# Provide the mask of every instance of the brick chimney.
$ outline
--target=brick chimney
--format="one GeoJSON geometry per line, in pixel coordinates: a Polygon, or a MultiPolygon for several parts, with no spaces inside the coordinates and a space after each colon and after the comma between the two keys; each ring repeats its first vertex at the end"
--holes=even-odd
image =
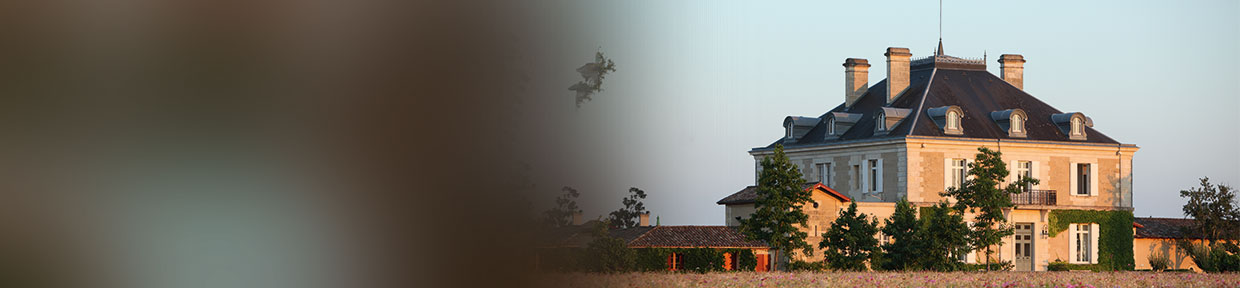
{"type": "Polygon", "coordinates": [[[582,211],[576,211],[572,213],[572,221],[571,225],[576,226],[582,225],[584,219],[582,211]]]}
{"type": "Polygon", "coordinates": [[[1023,64],[1026,62],[1021,54],[1003,54],[998,61],[1000,63],[1001,73],[1001,78],[1015,87],[1023,90],[1023,64]]]}
{"type": "Polygon", "coordinates": [[[854,103],[868,91],[868,69],[871,66],[866,59],[854,58],[847,58],[843,65],[845,68],[845,85],[846,107],[852,107],[854,103]]]}
{"type": "Polygon", "coordinates": [[[638,226],[641,227],[650,226],[649,217],[650,217],[650,213],[651,212],[647,211],[646,212],[639,215],[639,222],[638,226]]]}
{"type": "Polygon", "coordinates": [[[887,57],[887,71],[888,75],[887,80],[887,91],[886,104],[890,104],[910,85],[910,62],[911,54],[907,48],[889,47],[884,55],[887,57]]]}

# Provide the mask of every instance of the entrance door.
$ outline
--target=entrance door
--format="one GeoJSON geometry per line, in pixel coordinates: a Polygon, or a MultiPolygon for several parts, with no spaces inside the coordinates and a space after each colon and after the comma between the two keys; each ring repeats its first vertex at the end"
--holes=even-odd
{"type": "Polygon", "coordinates": [[[1015,223],[1015,252],[1014,271],[1033,271],[1033,258],[1032,256],[1034,251],[1032,245],[1033,233],[1033,223],[1015,223]]]}

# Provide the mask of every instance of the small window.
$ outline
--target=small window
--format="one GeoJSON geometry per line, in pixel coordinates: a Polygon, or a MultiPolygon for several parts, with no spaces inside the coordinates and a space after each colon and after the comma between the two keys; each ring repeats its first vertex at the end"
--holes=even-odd
{"type": "Polygon", "coordinates": [[[835,124],[835,119],[831,117],[828,121],[827,131],[828,129],[828,135],[836,135],[835,124]]]}
{"type": "Polygon", "coordinates": [[[1020,133],[1024,131],[1024,120],[1022,116],[1018,114],[1013,113],[1012,118],[1011,116],[1010,123],[1012,132],[1020,133]]]}
{"type": "Polygon", "coordinates": [[[677,271],[681,269],[684,264],[684,260],[682,256],[675,253],[670,253],[667,260],[667,266],[669,271],[677,271]]]}
{"type": "Polygon", "coordinates": [[[819,208],[819,203],[815,202],[812,203],[813,208],[819,208]]]}
{"type": "Polygon", "coordinates": [[[887,130],[885,112],[880,112],[876,118],[876,126],[879,131],[883,131],[887,130]]]}
{"type": "Polygon", "coordinates": [[[860,165],[853,165],[852,169],[853,171],[853,181],[855,191],[860,191],[861,185],[862,184],[861,179],[861,174],[860,165]]]}
{"type": "Polygon", "coordinates": [[[786,138],[788,139],[792,139],[793,137],[793,126],[790,122],[786,127],[786,138]]]}
{"type": "MultiPolygon", "coordinates": [[[[1019,180],[1023,178],[1032,178],[1032,162],[1028,161],[1017,161],[1014,170],[1016,176],[1016,180],[1019,180]]],[[[1024,191],[1027,192],[1033,188],[1030,186],[1024,187],[1024,191]]]]}
{"type": "Polygon", "coordinates": [[[832,167],[831,163],[818,163],[816,166],[818,174],[818,179],[820,183],[828,187],[832,187],[832,170],[831,172],[832,167]]]}
{"type": "Polygon", "coordinates": [[[1071,120],[1071,135],[1076,136],[1082,135],[1083,133],[1083,128],[1084,122],[1081,117],[1073,117],[1071,120]]]}
{"type": "Polygon", "coordinates": [[[947,127],[948,130],[956,130],[960,129],[960,121],[959,116],[960,116],[957,112],[949,110],[946,115],[947,127]]]}
{"type": "Polygon", "coordinates": [[[1091,168],[1091,164],[1085,163],[1077,164],[1077,195],[1091,195],[1091,177],[1090,172],[1091,168]]]}
{"type": "Polygon", "coordinates": [[[880,169],[882,167],[878,167],[878,159],[872,159],[868,161],[870,169],[869,180],[870,180],[869,191],[871,192],[875,192],[879,191],[879,176],[881,172],[880,169]]]}
{"type": "Polygon", "coordinates": [[[951,183],[949,183],[949,187],[954,187],[958,188],[963,187],[964,183],[967,178],[967,159],[952,159],[951,164],[951,183]]]}

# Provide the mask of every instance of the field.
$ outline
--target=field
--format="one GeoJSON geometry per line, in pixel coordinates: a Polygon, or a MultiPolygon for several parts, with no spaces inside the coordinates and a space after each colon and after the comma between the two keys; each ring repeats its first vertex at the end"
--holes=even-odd
{"type": "Polygon", "coordinates": [[[1161,272],[1107,272],[1103,273],[1083,272],[961,272],[947,273],[923,272],[902,272],[774,273],[741,272],[737,273],[718,273],[696,274],[662,273],[592,274],[575,273],[546,275],[541,286],[550,287],[1100,287],[1240,287],[1240,274],[1205,274],[1161,272]]]}

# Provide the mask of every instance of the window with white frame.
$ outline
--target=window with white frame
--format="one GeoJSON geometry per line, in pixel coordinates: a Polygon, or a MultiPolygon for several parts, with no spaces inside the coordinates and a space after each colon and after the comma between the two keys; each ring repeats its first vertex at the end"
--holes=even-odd
{"type": "Polygon", "coordinates": [[[885,112],[880,112],[876,118],[875,117],[876,122],[876,126],[879,131],[883,131],[887,130],[885,112]]]}
{"type": "Polygon", "coordinates": [[[1010,123],[1012,132],[1020,133],[1024,131],[1023,125],[1024,121],[1023,117],[1019,114],[1013,113],[1010,119],[1010,123]]]}
{"type": "Polygon", "coordinates": [[[833,187],[832,178],[832,163],[817,163],[816,167],[818,174],[818,179],[820,183],[828,187],[833,187]]]}
{"type": "Polygon", "coordinates": [[[964,183],[967,178],[967,159],[951,159],[950,176],[950,183],[948,183],[948,187],[954,187],[958,188],[962,187],[964,183]]]}
{"type": "Polygon", "coordinates": [[[1071,122],[1070,133],[1074,136],[1078,136],[1083,134],[1083,126],[1084,122],[1082,117],[1072,117],[1071,122]]]}
{"type": "Polygon", "coordinates": [[[947,129],[950,130],[956,130],[960,129],[960,115],[955,111],[950,110],[946,113],[947,129]]]}
{"type": "Polygon", "coordinates": [[[784,136],[788,139],[792,139],[793,137],[793,130],[794,124],[793,126],[790,122],[786,127],[786,136],[784,136]]]}
{"type": "Polygon", "coordinates": [[[827,134],[830,135],[836,135],[835,124],[835,120],[833,117],[828,119],[827,130],[828,130],[827,134]]]}
{"type": "MultiPolygon", "coordinates": [[[[1015,180],[1019,180],[1025,178],[1033,178],[1032,174],[1032,170],[1033,170],[1031,161],[1015,161],[1016,164],[1014,168],[1015,180]]],[[[1032,184],[1025,186],[1024,188],[1026,192],[1032,189],[1032,184]]]]}
{"type": "Polygon", "coordinates": [[[1070,244],[1070,258],[1068,262],[1078,264],[1086,264],[1097,263],[1098,259],[1098,251],[1099,225],[1095,223],[1074,223],[1069,225],[1070,244]]]}

